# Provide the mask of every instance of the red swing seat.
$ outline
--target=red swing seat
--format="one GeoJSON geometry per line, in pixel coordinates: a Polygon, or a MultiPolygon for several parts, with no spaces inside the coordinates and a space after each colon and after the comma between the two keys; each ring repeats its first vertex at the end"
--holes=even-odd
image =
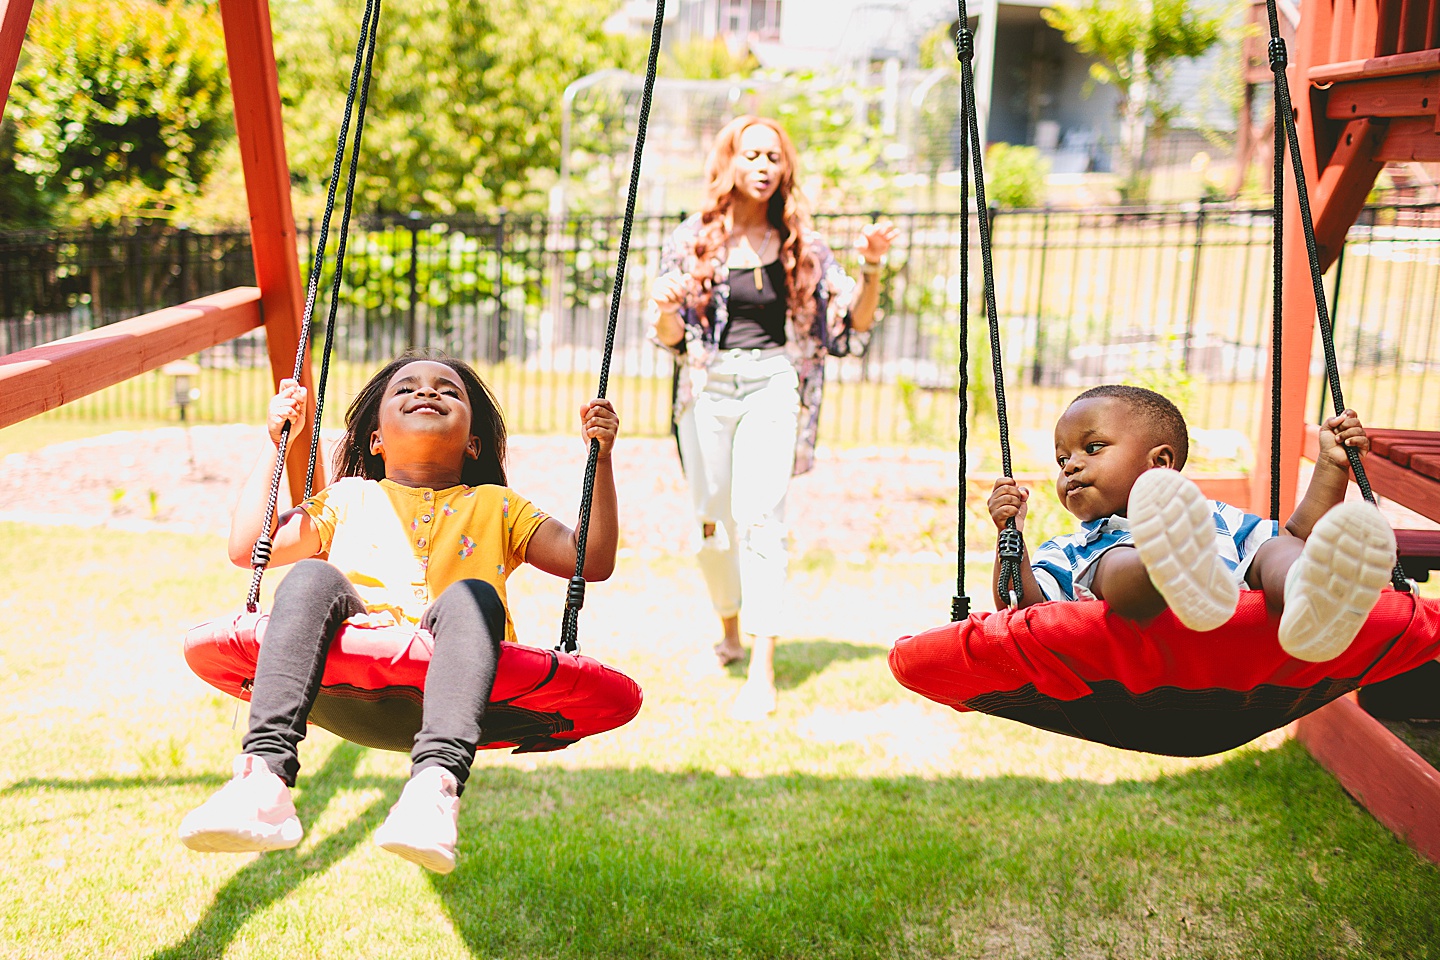
{"type": "MultiPolygon", "coordinates": [[[[626,675],[589,657],[504,642],[482,728],[479,749],[513,748],[516,753],[560,750],[584,737],[623,726],[637,715],[642,703],[642,689],[626,675]]],[[[373,748],[408,752],[420,727],[425,678],[433,648],[433,637],[419,627],[371,627],[346,624],[332,641],[310,722],[351,741],[373,748]]],[[[223,692],[247,701],[269,614],[245,612],[199,625],[188,632],[184,654],[190,667],[202,679],[223,692]]]]}
{"type": "Polygon", "coordinates": [[[1103,601],[1046,602],[1019,610],[972,614],[969,618],[897,640],[889,656],[889,667],[902,686],[957,710],[987,713],[1074,737],[1131,750],[1178,756],[1204,756],[1229,750],[1300,718],[1363,684],[1388,679],[1440,656],[1440,602],[1386,589],[1349,649],[1334,660],[1316,664],[1289,657],[1275,639],[1279,619],[1268,614],[1261,591],[1242,591],[1236,615],[1220,629],[1204,633],[1189,631],[1168,611],[1144,626],[1112,614],[1103,601]]]}

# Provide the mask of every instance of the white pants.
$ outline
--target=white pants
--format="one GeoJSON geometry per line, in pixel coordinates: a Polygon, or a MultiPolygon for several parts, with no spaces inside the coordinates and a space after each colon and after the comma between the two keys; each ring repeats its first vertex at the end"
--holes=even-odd
{"type": "Polygon", "coordinates": [[[677,423],[679,442],[701,536],[697,557],[717,614],[723,618],[739,614],[743,598],[746,613],[741,625],[747,633],[765,637],[782,633],[780,619],[788,567],[787,528],[784,521],[784,504],[793,467],[799,405],[798,376],[782,349],[724,351],[708,369],[706,384],[677,423]],[[703,527],[714,524],[714,534],[703,537],[703,527]]]}

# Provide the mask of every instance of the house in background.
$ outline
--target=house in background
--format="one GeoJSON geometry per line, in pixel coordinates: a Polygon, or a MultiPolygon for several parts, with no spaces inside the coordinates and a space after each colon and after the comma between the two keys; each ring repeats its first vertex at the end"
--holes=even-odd
{"type": "MultiPolygon", "coordinates": [[[[928,72],[920,68],[921,40],[943,24],[953,33],[955,4],[946,0],[668,0],[666,43],[719,38],[737,52],[750,51],[764,68],[786,71],[835,71],[866,86],[885,89],[882,135],[897,137],[897,148],[887,155],[902,166],[907,149],[913,154],[912,125],[906,122],[905,111],[936,113],[940,98],[957,99],[956,86],[943,67],[928,72]]],[[[967,5],[976,35],[977,96],[985,141],[1037,146],[1048,157],[1053,175],[1110,172],[1119,133],[1116,90],[1089,83],[1090,58],[1079,53],[1041,16],[1052,0],[978,0],[967,5]]],[[[1235,108],[1221,94],[1222,53],[1214,52],[1199,60],[1177,64],[1170,88],[1173,99],[1184,106],[1165,142],[1151,147],[1155,166],[1186,164],[1200,149],[1215,154],[1214,135],[1231,140],[1236,132],[1235,108]]],[[[646,0],[630,0],[611,21],[613,28],[648,32],[655,5],[646,0]]],[[[954,145],[948,168],[958,167],[959,126],[945,132],[954,145]]],[[[1219,6],[1227,0],[1201,0],[1219,6]]]]}

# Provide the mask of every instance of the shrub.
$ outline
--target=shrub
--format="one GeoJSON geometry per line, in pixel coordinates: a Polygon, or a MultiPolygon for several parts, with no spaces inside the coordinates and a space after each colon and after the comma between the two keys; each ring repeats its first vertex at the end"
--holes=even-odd
{"type": "Polygon", "coordinates": [[[996,142],[990,145],[986,153],[986,186],[987,200],[996,206],[1008,208],[1038,207],[1043,201],[1048,163],[1036,147],[996,142]]]}

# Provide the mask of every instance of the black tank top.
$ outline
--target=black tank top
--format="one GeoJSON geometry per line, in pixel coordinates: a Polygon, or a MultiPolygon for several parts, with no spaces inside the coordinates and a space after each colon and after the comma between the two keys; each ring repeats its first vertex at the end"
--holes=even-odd
{"type": "Polygon", "coordinates": [[[760,268],[764,278],[762,287],[758,289],[754,280],[755,268],[732,269],[729,273],[728,323],[722,337],[720,349],[761,349],[785,346],[786,340],[785,322],[787,314],[786,281],[783,265],[778,259],[760,268]]]}

